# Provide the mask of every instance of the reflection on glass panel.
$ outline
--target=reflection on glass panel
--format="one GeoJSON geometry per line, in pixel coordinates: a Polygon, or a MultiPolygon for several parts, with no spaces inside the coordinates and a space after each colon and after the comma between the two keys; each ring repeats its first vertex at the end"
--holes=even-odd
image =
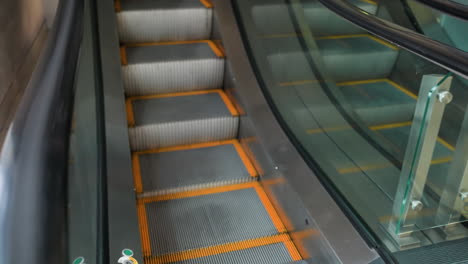
{"type": "MultiPolygon", "coordinates": [[[[468,186],[464,188],[464,172],[467,152],[463,135],[465,110],[468,100],[468,81],[430,62],[389,43],[353,25],[313,0],[264,0],[260,1],[238,1],[238,7],[253,62],[267,96],[271,101],[293,136],[307,153],[304,157],[338,190],[355,212],[386,247],[394,252],[431,245],[452,239],[464,237],[464,204],[461,199],[468,199],[468,186]]],[[[392,14],[381,2],[366,0],[349,0],[365,12],[390,19],[392,14]]]]}
{"type": "Polygon", "coordinates": [[[75,98],[69,148],[70,156],[68,184],[68,249],[69,263],[98,263],[98,254],[100,250],[98,242],[100,237],[98,223],[98,209],[99,175],[100,168],[98,150],[101,143],[98,138],[96,99],[96,75],[97,71],[93,56],[93,51],[89,5],[87,0],[85,12],[84,35],[81,45],[81,49],[76,76],[75,87],[75,98]]]}
{"type": "MultiPolygon", "coordinates": [[[[468,21],[463,20],[441,12],[431,8],[415,0],[402,0],[398,1],[384,0],[380,8],[379,16],[385,19],[389,19],[403,26],[417,31],[433,39],[468,52],[468,40],[465,36],[465,31],[468,26],[468,21]]],[[[451,0],[461,4],[468,5],[468,0],[451,0]]]]}

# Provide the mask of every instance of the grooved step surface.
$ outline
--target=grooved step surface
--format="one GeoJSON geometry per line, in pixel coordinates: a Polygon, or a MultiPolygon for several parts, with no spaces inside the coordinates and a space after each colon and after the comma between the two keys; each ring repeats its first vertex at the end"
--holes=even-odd
{"type": "Polygon", "coordinates": [[[212,19],[212,10],[202,5],[200,1],[182,0],[173,1],[169,0],[158,1],[144,0],[141,1],[121,0],[121,11],[117,13],[117,19],[120,41],[124,43],[149,42],[174,41],[187,40],[209,39],[211,33],[212,19]]]}
{"type": "Polygon", "coordinates": [[[205,8],[201,2],[197,0],[160,0],[156,1],[152,0],[121,0],[121,11],[125,12],[126,11],[146,10],[157,9],[173,9],[188,8],[186,9],[195,8],[205,8]]]}
{"type": "Polygon", "coordinates": [[[180,145],[194,144],[198,143],[225,140],[235,138],[237,134],[238,126],[238,119],[236,111],[223,91],[219,90],[212,90],[179,94],[158,95],[145,97],[134,97],[127,100],[127,109],[129,117],[129,122],[132,127],[129,128],[130,144],[133,151],[180,145]]]}
{"type": "Polygon", "coordinates": [[[144,192],[165,190],[170,189],[181,189],[198,185],[218,183],[224,183],[224,185],[231,183],[255,180],[248,172],[233,144],[220,145],[193,149],[189,149],[156,153],[152,153],[139,155],[139,159],[142,182],[144,192]]]}
{"type": "MultiPolygon", "coordinates": [[[[366,35],[359,35],[355,37],[340,37],[332,39],[318,39],[317,42],[325,70],[336,82],[360,80],[385,78],[390,74],[399,51],[385,45],[366,35]]],[[[301,44],[296,37],[284,37],[286,38],[268,39],[264,39],[266,54],[274,75],[278,82],[293,82],[311,79],[314,74],[309,59],[309,53],[305,53],[301,44]],[[284,67],[284,65],[295,65],[295,67],[284,67]]],[[[320,67],[323,65],[318,61],[314,61],[316,67],[320,67]]]]}
{"type": "Polygon", "coordinates": [[[149,63],[156,62],[182,61],[187,60],[217,59],[217,57],[209,45],[205,41],[200,43],[168,44],[140,46],[130,46],[126,48],[127,59],[129,64],[149,63]]]}
{"type": "Polygon", "coordinates": [[[126,94],[130,96],[189,91],[220,88],[223,84],[225,63],[223,58],[217,57],[207,42],[196,43],[169,45],[162,45],[126,47],[126,57],[128,64],[122,66],[122,73],[126,94]]]}
{"type": "Polygon", "coordinates": [[[152,255],[156,256],[199,248],[273,235],[278,233],[267,212],[263,206],[254,188],[239,190],[186,198],[162,201],[145,204],[151,244],[152,255]]]}
{"type": "Polygon", "coordinates": [[[416,104],[416,100],[410,97],[402,91],[388,82],[384,81],[379,81],[377,82],[372,82],[355,84],[343,85],[339,86],[342,93],[351,106],[366,125],[373,125],[412,121],[416,104]]]}
{"type": "MultiPolygon", "coordinates": [[[[252,18],[255,24],[257,30],[262,37],[273,37],[285,34],[296,34],[291,16],[291,7],[283,0],[263,0],[261,1],[255,1],[255,4],[252,8],[252,18]],[[273,17],[276,19],[271,19],[273,17]]],[[[364,33],[365,31],[347,21],[334,13],[315,0],[301,1],[304,12],[304,17],[314,36],[338,35],[364,33]]],[[[377,5],[361,0],[350,0],[351,3],[371,14],[375,14],[377,10],[377,5]]]]}
{"type": "Polygon", "coordinates": [[[220,117],[197,119],[184,121],[159,123],[142,126],[130,127],[129,132],[130,144],[132,151],[136,151],[156,148],[200,143],[232,139],[237,136],[238,126],[238,117],[234,116],[220,116],[220,117]]]}
{"type": "Polygon", "coordinates": [[[210,263],[217,264],[215,263],[244,264],[248,263],[263,264],[284,264],[292,262],[292,259],[283,243],[276,243],[274,244],[235,251],[204,257],[192,259],[184,261],[176,262],[174,263],[183,264],[199,264],[210,263]]]}
{"type": "Polygon", "coordinates": [[[198,95],[178,96],[168,97],[138,100],[134,100],[132,104],[135,121],[135,126],[141,126],[159,123],[172,122],[178,122],[190,120],[215,118],[218,117],[230,117],[231,114],[222,99],[218,93],[207,93],[198,95]]]}

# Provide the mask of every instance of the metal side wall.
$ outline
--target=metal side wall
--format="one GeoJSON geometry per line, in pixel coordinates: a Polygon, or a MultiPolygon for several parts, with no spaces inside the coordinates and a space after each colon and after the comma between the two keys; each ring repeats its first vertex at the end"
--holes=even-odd
{"type": "Polygon", "coordinates": [[[122,255],[122,250],[128,248],[133,250],[135,259],[142,260],[142,251],[138,225],[137,210],[135,200],[134,185],[132,177],[131,159],[126,114],[124,90],[121,72],[119,41],[117,30],[116,15],[114,11],[114,0],[97,0],[98,23],[100,46],[100,55],[102,62],[102,82],[104,93],[104,109],[106,148],[107,192],[108,202],[107,206],[109,254],[109,261],[114,264],[122,255]]]}
{"type": "Polygon", "coordinates": [[[243,147],[249,154],[262,178],[261,182],[285,224],[302,256],[311,262],[328,263],[369,263],[380,258],[377,252],[369,247],[321,184],[316,176],[306,164],[281,128],[263,95],[259,86],[245,50],[230,0],[225,0],[216,1],[214,19],[217,24],[215,28],[220,32],[227,57],[225,84],[225,90],[237,103],[241,116],[239,138],[243,147]]]}

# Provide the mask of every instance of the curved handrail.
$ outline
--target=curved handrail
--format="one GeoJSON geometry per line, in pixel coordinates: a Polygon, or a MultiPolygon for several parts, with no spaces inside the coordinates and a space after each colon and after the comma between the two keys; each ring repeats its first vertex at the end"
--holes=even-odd
{"type": "Polygon", "coordinates": [[[36,67],[8,133],[0,157],[0,255],[3,263],[31,263],[44,262],[57,264],[67,263],[66,219],[66,181],[68,158],[68,147],[70,123],[72,112],[74,76],[82,36],[83,0],[68,0],[59,2],[54,23],[49,35],[47,44],[36,67]]]}
{"type": "Polygon", "coordinates": [[[387,21],[379,18],[365,11],[360,9],[349,2],[344,0],[318,0],[326,7],[342,17],[348,20],[352,23],[370,32],[375,35],[384,39],[432,62],[450,71],[460,75],[468,79],[468,53],[431,39],[425,36],[387,21]]]}
{"type": "Polygon", "coordinates": [[[440,11],[456,17],[464,20],[468,20],[468,6],[463,4],[458,3],[450,0],[415,0],[426,5],[432,8],[436,9],[440,11]]]}

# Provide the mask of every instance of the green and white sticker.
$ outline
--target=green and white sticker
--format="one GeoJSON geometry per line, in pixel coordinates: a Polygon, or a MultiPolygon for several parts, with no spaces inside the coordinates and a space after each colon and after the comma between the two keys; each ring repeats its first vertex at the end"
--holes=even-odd
{"type": "Polygon", "coordinates": [[[85,258],[83,257],[78,257],[71,263],[76,264],[86,264],[85,262],[85,258]]]}
{"type": "Polygon", "coordinates": [[[133,250],[129,249],[123,249],[122,252],[122,257],[119,258],[118,263],[125,264],[138,264],[137,260],[134,258],[133,257],[134,253],[133,250]]]}

